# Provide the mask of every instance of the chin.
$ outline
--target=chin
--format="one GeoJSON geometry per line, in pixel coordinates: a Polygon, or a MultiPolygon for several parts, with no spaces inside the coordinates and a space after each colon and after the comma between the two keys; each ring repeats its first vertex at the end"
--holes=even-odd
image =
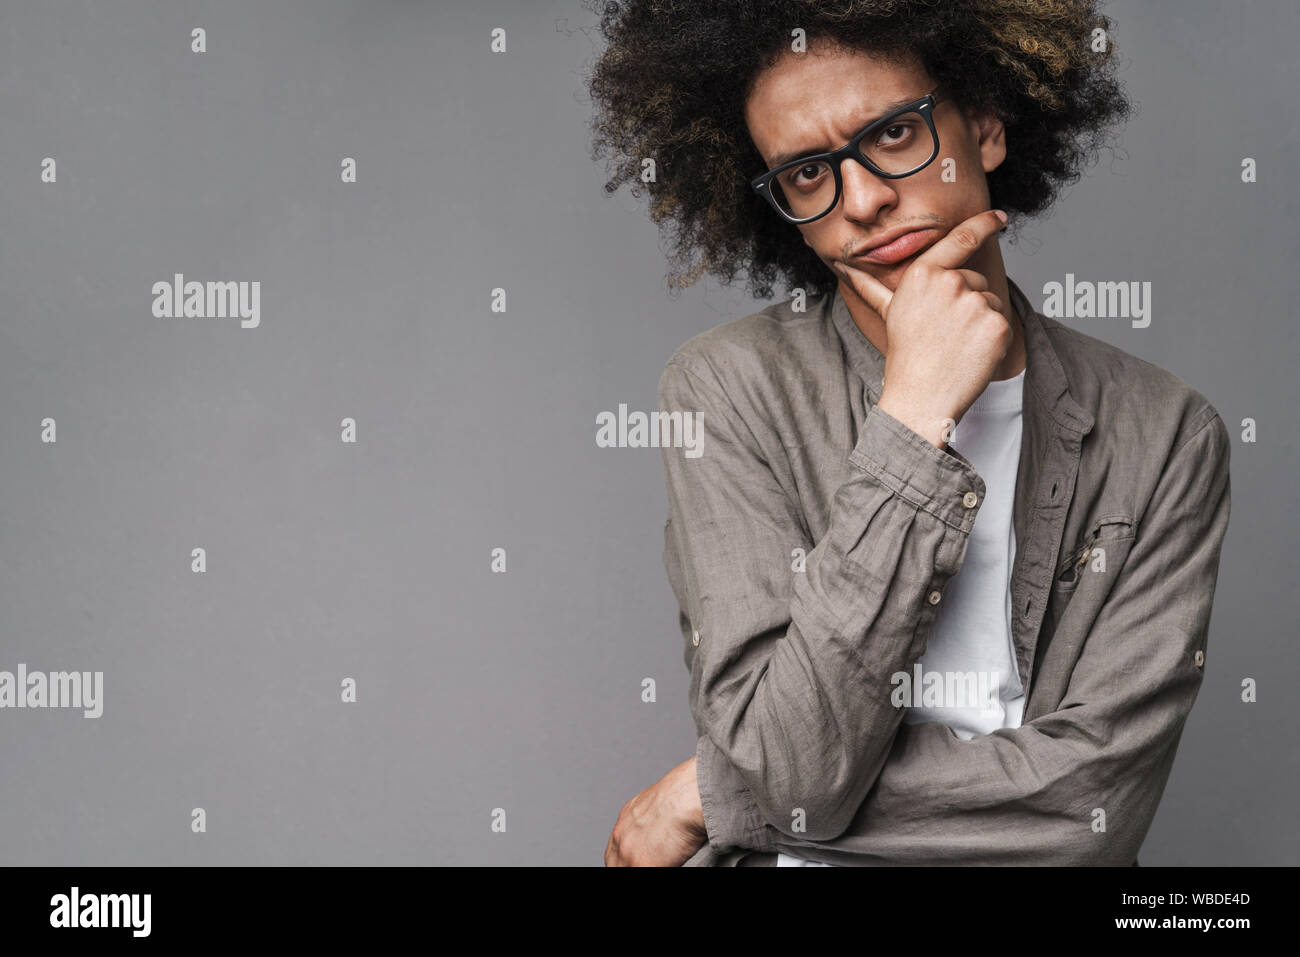
{"type": "Polygon", "coordinates": [[[881,271],[875,275],[878,280],[894,291],[908,269],[916,260],[924,250],[922,250],[910,257],[892,265],[876,267],[881,271]]]}

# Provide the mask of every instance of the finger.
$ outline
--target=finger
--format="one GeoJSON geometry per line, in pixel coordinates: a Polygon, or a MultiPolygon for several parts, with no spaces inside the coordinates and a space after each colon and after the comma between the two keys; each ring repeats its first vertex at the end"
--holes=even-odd
{"type": "Polygon", "coordinates": [[[985,291],[980,293],[989,304],[991,308],[1000,313],[1003,311],[1003,304],[999,297],[991,292],[985,291]]]}
{"type": "Polygon", "coordinates": [[[622,849],[617,842],[612,841],[605,855],[605,866],[610,867],[616,867],[625,866],[626,862],[624,858],[622,849]]]}
{"type": "Polygon", "coordinates": [[[880,316],[885,317],[894,293],[865,270],[837,261],[832,263],[832,267],[867,304],[880,316]]]}
{"type": "Polygon", "coordinates": [[[951,269],[959,267],[969,259],[989,237],[995,235],[1005,224],[994,210],[987,210],[969,218],[952,229],[941,239],[920,255],[916,261],[951,269]]]}
{"type": "Polygon", "coordinates": [[[968,286],[975,291],[988,291],[989,285],[987,278],[981,273],[975,270],[969,269],[958,269],[954,270],[961,275],[966,281],[968,286]]]}

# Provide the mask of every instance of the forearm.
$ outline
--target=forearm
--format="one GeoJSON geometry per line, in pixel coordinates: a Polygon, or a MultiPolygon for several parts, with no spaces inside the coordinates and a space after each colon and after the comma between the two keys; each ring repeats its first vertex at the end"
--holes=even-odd
{"type": "MultiPolygon", "coordinates": [[[[962,742],[945,726],[931,723],[902,726],[876,784],[844,831],[831,838],[818,838],[756,820],[743,846],[831,864],[861,866],[986,865],[1129,865],[1136,856],[1159,804],[1178,744],[1176,731],[1165,749],[1150,755],[1102,758],[1077,730],[1066,730],[1048,723],[1042,729],[1025,727],[962,742]]],[[[728,792],[727,780],[739,787],[744,781],[719,758],[710,766],[718,791],[728,792]]]]}
{"type": "MultiPolygon", "coordinates": [[[[666,454],[671,519],[665,554],[675,591],[686,613],[693,653],[690,696],[697,727],[736,770],[746,787],[725,791],[715,786],[706,749],[701,751],[701,796],[711,839],[718,846],[741,843],[759,820],[800,820],[808,835],[830,837],[842,832],[857,811],[884,763],[902,715],[890,702],[891,675],[908,669],[922,655],[944,586],[959,568],[985,486],[968,461],[934,446],[881,410],[871,409],[849,459],[852,473],[836,493],[827,534],[807,553],[805,569],[791,576],[788,557],[798,522],[763,512],[778,495],[754,479],[731,480],[745,473],[737,466],[726,481],[703,474],[707,457],[694,463],[666,454]]],[[[711,439],[715,458],[734,451],[711,439]]]]}

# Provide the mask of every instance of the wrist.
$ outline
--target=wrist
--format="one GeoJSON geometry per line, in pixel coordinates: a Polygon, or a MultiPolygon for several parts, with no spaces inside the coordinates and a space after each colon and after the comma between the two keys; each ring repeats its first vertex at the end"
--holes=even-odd
{"type": "Polygon", "coordinates": [[[956,424],[956,416],[938,415],[930,408],[883,390],[876,406],[881,410],[941,450],[946,447],[953,428],[956,424]]]}

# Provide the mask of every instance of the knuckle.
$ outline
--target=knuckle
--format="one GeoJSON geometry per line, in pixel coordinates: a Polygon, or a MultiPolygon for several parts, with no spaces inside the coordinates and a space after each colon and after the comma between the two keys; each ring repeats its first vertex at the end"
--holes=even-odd
{"type": "Polygon", "coordinates": [[[960,291],[966,289],[966,283],[965,279],[958,271],[952,270],[942,270],[938,280],[952,291],[960,291]]]}
{"type": "Polygon", "coordinates": [[[980,245],[980,241],[978,237],[969,227],[959,226],[953,230],[951,234],[955,243],[963,248],[974,249],[980,245]]]}

